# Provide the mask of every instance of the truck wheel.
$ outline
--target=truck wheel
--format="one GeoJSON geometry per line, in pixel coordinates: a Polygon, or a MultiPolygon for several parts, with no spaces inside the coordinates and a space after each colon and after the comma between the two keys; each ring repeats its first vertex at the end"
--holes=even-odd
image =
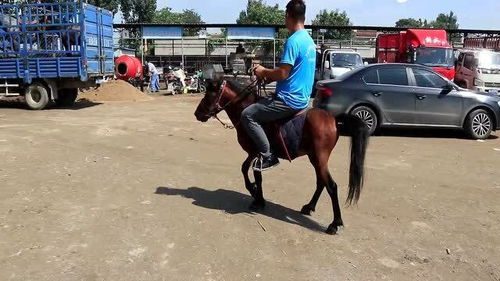
{"type": "Polygon", "coordinates": [[[477,109],[469,114],[465,123],[464,129],[471,138],[475,139],[479,139],[483,140],[488,138],[491,134],[493,127],[494,122],[490,114],[486,110],[482,109],[477,109]]]}
{"type": "Polygon", "coordinates": [[[369,134],[372,135],[376,130],[378,126],[378,119],[376,113],[370,108],[366,106],[359,106],[357,107],[351,111],[351,115],[357,116],[359,118],[366,124],[369,129],[369,134]]]}
{"type": "Polygon", "coordinates": [[[78,89],[60,89],[58,92],[58,97],[56,101],[56,105],[62,107],[69,107],[73,106],[76,100],[78,93],[78,89]]]}
{"type": "Polygon", "coordinates": [[[45,108],[49,103],[50,99],[49,97],[48,90],[45,86],[39,83],[32,83],[25,91],[25,100],[30,109],[35,110],[41,110],[45,108]]]}

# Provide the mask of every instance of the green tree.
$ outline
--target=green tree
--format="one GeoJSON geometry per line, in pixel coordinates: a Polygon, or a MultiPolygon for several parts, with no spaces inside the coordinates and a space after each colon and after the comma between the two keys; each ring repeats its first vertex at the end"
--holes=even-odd
{"type": "Polygon", "coordinates": [[[457,29],[459,28],[458,19],[457,15],[452,11],[451,10],[449,14],[440,13],[436,19],[436,20],[431,23],[432,27],[436,28],[447,29],[457,29]]]}
{"type": "MultiPolygon", "coordinates": [[[[352,25],[350,19],[345,11],[341,11],[337,9],[330,11],[325,9],[320,11],[312,22],[312,25],[318,25],[341,26],[348,26],[352,25]]],[[[348,30],[328,30],[324,35],[326,39],[335,39],[346,40],[352,38],[352,32],[348,30]]]]}
{"type": "MultiPolygon", "coordinates": [[[[156,0],[120,0],[120,9],[123,15],[123,18],[126,23],[152,23],[155,15],[156,7],[156,0]]],[[[121,42],[121,45],[131,48],[136,50],[136,53],[141,53],[140,46],[141,44],[139,40],[128,40],[125,42],[121,42]]],[[[140,29],[135,28],[133,29],[129,29],[129,37],[134,38],[140,37],[140,29]]],[[[148,51],[152,51],[152,48],[148,51]]]]}
{"type": "Polygon", "coordinates": [[[156,0],[120,0],[120,8],[124,19],[126,23],[149,23],[153,22],[157,5],[156,0]]]}
{"type": "MultiPolygon", "coordinates": [[[[203,22],[200,15],[195,11],[191,9],[187,9],[180,12],[173,12],[171,8],[167,7],[160,10],[156,12],[154,17],[153,22],[158,23],[171,24],[194,23],[198,24],[203,22]]],[[[199,32],[200,28],[189,28],[184,30],[184,35],[190,36],[194,36],[199,32]]]]}
{"type": "MultiPolygon", "coordinates": [[[[285,11],[279,8],[277,4],[272,6],[267,4],[264,0],[249,0],[246,9],[240,12],[238,19],[236,21],[237,24],[259,24],[263,25],[267,24],[271,25],[276,24],[285,24],[285,11]]],[[[272,52],[273,48],[273,42],[265,42],[263,45],[262,42],[248,42],[247,46],[248,45],[254,45],[252,46],[262,45],[266,53],[272,52]]],[[[285,39],[288,35],[288,31],[284,29],[280,29],[278,32],[278,38],[285,39]]],[[[277,50],[278,54],[281,53],[282,47],[283,49],[283,44],[277,44],[277,50]]]]}
{"type": "MultiPolygon", "coordinates": [[[[449,14],[445,14],[441,13],[437,16],[436,20],[431,23],[432,27],[437,28],[451,30],[457,29],[459,28],[458,19],[457,15],[452,11],[451,10],[449,14]]],[[[450,41],[454,42],[458,42],[460,39],[460,35],[458,34],[453,34],[449,36],[450,41]]]]}
{"type": "Polygon", "coordinates": [[[121,0],[88,0],[87,3],[94,5],[98,7],[106,9],[113,12],[114,15],[118,10],[120,2],[119,4],[119,1],[121,0]]]}
{"type": "Polygon", "coordinates": [[[412,18],[405,18],[397,21],[395,24],[396,27],[405,28],[426,28],[431,27],[431,26],[425,18],[425,20],[412,18]]]}
{"type": "Polygon", "coordinates": [[[268,5],[262,0],[254,0],[248,2],[246,10],[241,11],[239,16],[236,22],[239,24],[284,24],[285,20],[285,11],[279,8],[277,4],[273,6],[268,5]]]}

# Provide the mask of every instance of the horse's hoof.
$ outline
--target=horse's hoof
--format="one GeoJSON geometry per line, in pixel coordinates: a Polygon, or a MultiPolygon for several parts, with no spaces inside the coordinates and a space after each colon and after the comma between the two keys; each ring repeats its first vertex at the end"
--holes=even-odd
{"type": "Polygon", "coordinates": [[[335,221],[331,224],[329,226],[325,232],[328,234],[333,235],[337,234],[339,229],[344,226],[342,220],[338,220],[340,221],[335,221]]]}
{"type": "Polygon", "coordinates": [[[250,211],[255,212],[263,210],[265,207],[265,201],[260,201],[254,200],[249,206],[250,211]]]}
{"type": "Polygon", "coordinates": [[[325,232],[330,235],[336,235],[338,230],[338,226],[337,226],[333,224],[329,225],[329,226],[325,232]]]}
{"type": "Polygon", "coordinates": [[[309,205],[304,205],[301,210],[301,214],[309,216],[311,216],[312,212],[316,211],[315,210],[315,209],[310,207],[309,205]]]}

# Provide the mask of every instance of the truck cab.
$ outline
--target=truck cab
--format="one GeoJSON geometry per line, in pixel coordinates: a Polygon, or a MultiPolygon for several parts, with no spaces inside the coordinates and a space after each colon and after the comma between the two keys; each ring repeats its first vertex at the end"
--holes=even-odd
{"type": "Polygon", "coordinates": [[[500,91],[500,52],[495,52],[491,50],[482,49],[484,50],[460,50],[457,62],[456,63],[456,70],[455,83],[461,87],[478,91],[494,93],[498,95],[500,91]]]}
{"type": "Polygon", "coordinates": [[[317,81],[321,80],[334,79],[345,73],[357,68],[362,67],[364,64],[361,55],[353,50],[335,49],[327,49],[320,52],[317,56],[317,62],[315,78],[317,81]]]}
{"type": "Polygon", "coordinates": [[[420,64],[431,68],[443,76],[451,80],[455,78],[454,57],[453,50],[447,38],[447,34],[445,30],[408,29],[399,33],[393,33],[381,34],[377,37],[376,52],[377,61],[380,63],[411,63],[420,64]]]}

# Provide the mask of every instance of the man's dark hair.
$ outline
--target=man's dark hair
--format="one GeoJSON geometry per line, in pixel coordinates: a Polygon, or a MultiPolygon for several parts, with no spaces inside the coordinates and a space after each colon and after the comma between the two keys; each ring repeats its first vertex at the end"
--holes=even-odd
{"type": "Polygon", "coordinates": [[[296,20],[305,21],[306,6],[303,0],[292,0],[287,4],[286,8],[286,12],[288,16],[296,20]]]}

